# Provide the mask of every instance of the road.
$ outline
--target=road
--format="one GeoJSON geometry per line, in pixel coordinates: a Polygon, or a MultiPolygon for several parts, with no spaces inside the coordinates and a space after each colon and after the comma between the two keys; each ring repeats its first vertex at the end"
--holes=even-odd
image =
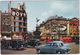
{"type": "MultiPolygon", "coordinates": [[[[7,49],[3,49],[1,50],[1,54],[36,54],[37,53],[35,49],[36,48],[25,48],[25,50],[19,50],[7,49]]],[[[70,44],[71,49],[71,53],[69,54],[78,54],[79,52],[79,45],[77,45],[73,42],[67,44],[70,44]]]]}

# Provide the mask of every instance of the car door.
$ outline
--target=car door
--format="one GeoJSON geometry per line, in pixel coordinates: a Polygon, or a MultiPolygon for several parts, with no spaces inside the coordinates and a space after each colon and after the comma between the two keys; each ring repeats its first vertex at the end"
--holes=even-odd
{"type": "Polygon", "coordinates": [[[54,53],[58,50],[58,46],[57,43],[52,43],[52,47],[51,45],[50,50],[51,50],[50,53],[54,53]]]}
{"type": "Polygon", "coordinates": [[[47,49],[47,53],[55,53],[58,48],[57,43],[51,43],[51,45],[49,46],[47,46],[46,51],[47,49]]]}
{"type": "Polygon", "coordinates": [[[50,53],[51,49],[51,43],[47,43],[43,48],[42,51],[46,53],[50,53]]]}

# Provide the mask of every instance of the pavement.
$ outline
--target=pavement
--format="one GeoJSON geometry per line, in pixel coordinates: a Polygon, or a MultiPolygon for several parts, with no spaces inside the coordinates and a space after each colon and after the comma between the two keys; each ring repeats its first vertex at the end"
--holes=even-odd
{"type": "Polygon", "coordinates": [[[79,49],[80,51],[80,46],[79,48],[80,45],[76,44],[73,42],[69,43],[66,44],[70,44],[71,52],[71,54],[79,54],[80,53],[79,49]]]}

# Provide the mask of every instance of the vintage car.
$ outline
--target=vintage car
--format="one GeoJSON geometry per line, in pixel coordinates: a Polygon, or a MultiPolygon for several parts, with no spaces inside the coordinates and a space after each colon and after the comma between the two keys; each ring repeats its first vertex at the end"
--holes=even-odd
{"type": "Polygon", "coordinates": [[[31,39],[27,41],[28,42],[24,44],[27,46],[29,45],[34,47],[37,46],[41,45],[40,40],[38,39],[31,39]]]}
{"type": "Polygon", "coordinates": [[[44,45],[37,46],[36,49],[37,53],[52,53],[61,54],[70,53],[70,48],[65,47],[63,43],[61,42],[53,41],[55,42],[51,41],[53,42],[48,42],[44,45]]]}
{"type": "Polygon", "coordinates": [[[19,39],[13,39],[11,40],[3,40],[1,41],[1,45],[5,47],[7,49],[11,47],[12,48],[18,50],[24,49],[24,44],[23,40],[19,39]]]}

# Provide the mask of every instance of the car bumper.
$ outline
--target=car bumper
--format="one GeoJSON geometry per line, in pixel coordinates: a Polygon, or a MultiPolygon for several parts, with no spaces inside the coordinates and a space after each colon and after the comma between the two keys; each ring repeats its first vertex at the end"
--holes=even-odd
{"type": "Polygon", "coordinates": [[[71,49],[70,51],[64,53],[66,54],[70,54],[71,53],[71,49]]]}

